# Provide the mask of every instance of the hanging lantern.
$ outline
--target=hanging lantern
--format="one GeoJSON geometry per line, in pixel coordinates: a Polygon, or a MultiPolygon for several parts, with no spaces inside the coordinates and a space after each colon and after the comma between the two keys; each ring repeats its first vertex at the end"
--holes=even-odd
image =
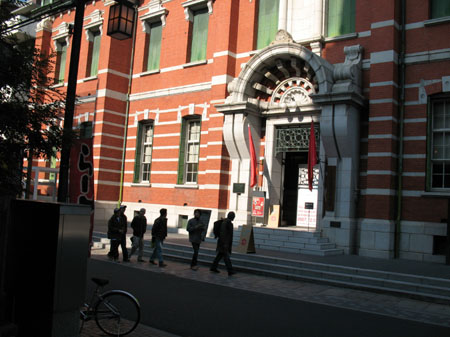
{"type": "Polygon", "coordinates": [[[132,4],[127,1],[122,1],[110,7],[109,19],[108,24],[107,35],[119,40],[123,40],[132,37],[134,22],[134,9],[132,4]]]}

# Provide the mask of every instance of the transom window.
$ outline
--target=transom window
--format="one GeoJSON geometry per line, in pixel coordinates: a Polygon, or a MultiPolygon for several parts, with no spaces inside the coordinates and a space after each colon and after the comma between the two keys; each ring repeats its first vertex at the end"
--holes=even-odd
{"type": "Polygon", "coordinates": [[[446,189],[450,188],[450,98],[436,99],[431,102],[431,154],[430,158],[431,182],[431,188],[436,189],[446,189]]]}
{"type": "Polygon", "coordinates": [[[190,62],[202,61],[206,59],[206,55],[208,34],[209,13],[207,8],[203,8],[193,12],[193,19],[191,35],[190,48],[190,62]]]}
{"type": "Polygon", "coordinates": [[[330,37],[338,36],[353,33],[355,32],[355,0],[328,0],[327,5],[327,36],[330,37]]]}
{"type": "Polygon", "coordinates": [[[147,52],[146,63],[143,70],[147,71],[158,70],[160,66],[160,55],[161,47],[162,29],[162,25],[161,21],[157,22],[149,23],[149,32],[146,37],[146,54],[147,52]]]}
{"type": "Polygon", "coordinates": [[[261,49],[269,45],[274,39],[276,35],[278,28],[279,6],[279,0],[259,0],[258,15],[258,26],[256,48],[261,49]]]}

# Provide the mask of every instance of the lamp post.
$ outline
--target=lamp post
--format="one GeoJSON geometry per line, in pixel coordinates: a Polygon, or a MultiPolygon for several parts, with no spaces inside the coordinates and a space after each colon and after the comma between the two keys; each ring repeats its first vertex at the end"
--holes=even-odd
{"type": "MultiPolygon", "coordinates": [[[[75,15],[72,40],[68,81],[65,109],[63,135],[63,140],[61,154],[59,177],[58,198],[58,202],[68,202],[68,184],[70,160],[71,139],[75,106],[76,91],[82,33],[84,13],[84,7],[87,0],[74,0],[75,8],[75,15]]],[[[116,0],[117,4],[111,6],[108,25],[108,35],[116,39],[123,40],[132,36],[134,24],[134,9],[132,4],[126,0],[116,0]]]]}

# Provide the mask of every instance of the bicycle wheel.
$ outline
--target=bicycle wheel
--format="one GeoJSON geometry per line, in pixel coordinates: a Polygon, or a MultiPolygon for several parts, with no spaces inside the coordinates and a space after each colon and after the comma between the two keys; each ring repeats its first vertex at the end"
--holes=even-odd
{"type": "Polygon", "coordinates": [[[135,297],[124,291],[116,290],[105,293],[101,297],[102,299],[97,304],[95,310],[95,319],[98,326],[105,334],[116,336],[124,336],[132,332],[137,326],[140,320],[140,305],[135,297]]]}

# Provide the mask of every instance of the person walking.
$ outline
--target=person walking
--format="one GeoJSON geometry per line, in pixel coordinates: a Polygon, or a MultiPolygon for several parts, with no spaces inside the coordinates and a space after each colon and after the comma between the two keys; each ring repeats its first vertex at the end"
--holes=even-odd
{"type": "Polygon", "coordinates": [[[233,221],[235,217],[235,212],[229,212],[226,219],[224,219],[220,225],[220,230],[218,234],[217,249],[216,247],[217,254],[210,269],[211,272],[219,273],[218,266],[219,262],[223,257],[229,276],[236,274],[232,267],[230,256],[232,248],[233,236],[233,221]]]}
{"type": "Polygon", "coordinates": [[[128,251],[126,245],[126,236],[128,224],[126,214],[125,216],[126,205],[121,205],[120,208],[120,224],[122,228],[122,232],[120,240],[120,245],[122,250],[123,258],[123,262],[130,262],[128,255],[128,251]]]}
{"type": "Polygon", "coordinates": [[[201,211],[197,208],[194,212],[194,217],[189,220],[187,224],[187,228],[186,228],[189,233],[189,240],[191,243],[194,251],[191,263],[191,269],[195,271],[198,270],[197,262],[199,249],[200,247],[201,241],[203,241],[206,233],[206,225],[200,221],[201,211]]]}
{"type": "Polygon", "coordinates": [[[138,250],[138,255],[137,262],[144,262],[143,258],[144,244],[144,233],[146,232],[147,224],[147,220],[145,216],[146,210],[142,207],[139,212],[133,219],[131,223],[131,228],[133,229],[132,246],[129,258],[138,250]]]}
{"type": "Polygon", "coordinates": [[[167,267],[163,260],[162,249],[162,245],[164,240],[167,236],[167,209],[164,208],[160,210],[160,216],[154,222],[152,229],[152,245],[154,245],[154,249],[149,261],[152,264],[156,265],[155,261],[154,261],[157,256],[159,263],[159,267],[167,267]]]}
{"type": "Polygon", "coordinates": [[[118,249],[122,235],[123,229],[121,225],[120,218],[120,209],[115,207],[114,213],[111,217],[108,222],[108,237],[111,241],[111,247],[108,256],[111,260],[118,261],[119,254],[118,249]]]}

